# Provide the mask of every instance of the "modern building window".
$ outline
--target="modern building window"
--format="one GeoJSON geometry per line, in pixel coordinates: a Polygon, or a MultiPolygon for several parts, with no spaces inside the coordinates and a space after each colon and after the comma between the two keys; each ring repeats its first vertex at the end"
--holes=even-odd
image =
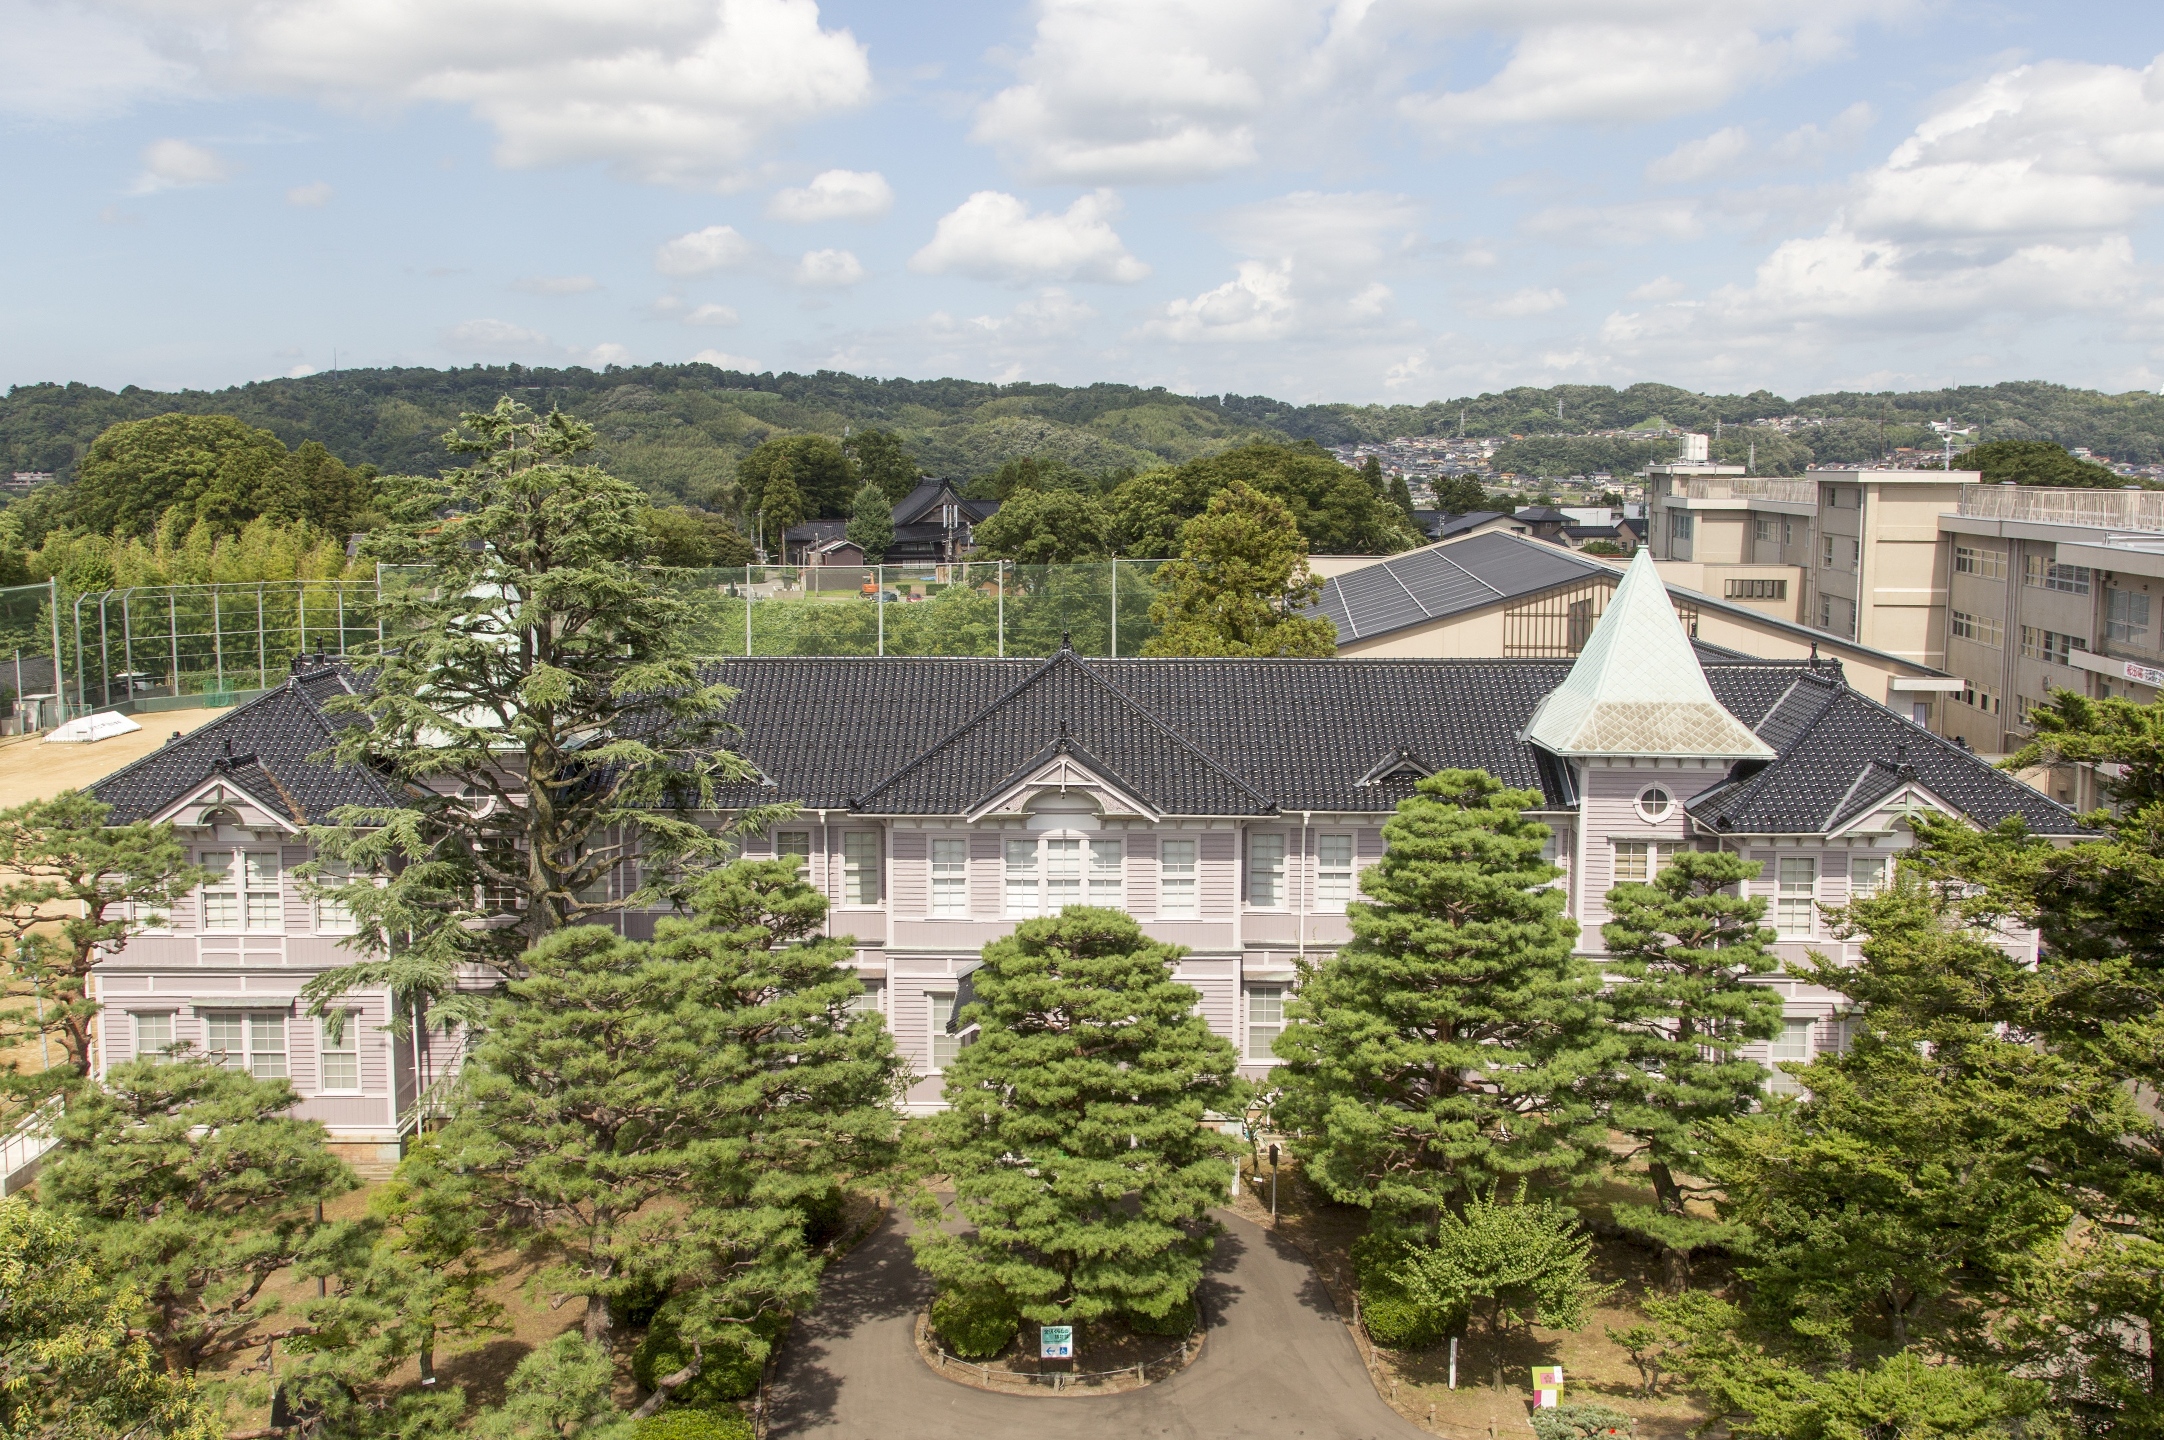
{"type": "Polygon", "coordinates": [[[1687,541],[1693,537],[1694,527],[1694,517],[1687,511],[1678,510],[1670,512],[1670,533],[1672,539],[1687,541]]]}
{"type": "Polygon", "coordinates": [[[1822,563],[1824,568],[1831,568],[1835,567],[1836,544],[1835,537],[1828,535],[1822,537],[1822,563]]]}
{"type": "Polygon", "coordinates": [[[1252,1062],[1268,1062],[1274,1060],[1273,1044],[1284,1027],[1283,1009],[1284,987],[1280,985],[1253,985],[1246,988],[1247,1010],[1247,1059],[1252,1062]]]}
{"type": "Polygon", "coordinates": [[[1754,538],[1757,542],[1768,543],[1776,542],[1777,536],[1777,525],[1774,517],[1754,517],[1754,538]]]}
{"type": "Polygon", "coordinates": [[[1197,843],[1193,838],[1167,838],[1160,843],[1160,892],[1158,915],[1165,919],[1199,919],[1196,865],[1197,843]]]}
{"type": "Polygon", "coordinates": [[[844,882],[843,901],[847,905],[866,906],[878,905],[884,899],[881,833],[875,830],[850,830],[843,833],[844,882]]]}
{"type": "Polygon", "coordinates": [[[927,996],[929,1015],[929,1051],[932,1069],[936,1072],[942,1071],[953,1063],[960,1050],[960,1037],[948,1032],[955,1015],[956,997],[954,992],[929,992],[927,996]]]}
{"type": "Polygon", "coordinates": [[[2048,701],[2024,694],[2017,694],[2017,703],[2015,715],[2015,724],[2025,729],[2034,729],[2033,715],[2037,710],[2048,708],[2048,701]]]}
{"type": "Polygon", "coordinates": [[[2077,651],[2086,652],[2089,648],[2087,639],[2037,627],[2021,626],[2020,631],[2020,650],[2024,657],[2067,665],[2071,664],[2070,654],[2077,651]]]}
{"type": "Polygon", "coordinates": [[[1767,1089],[1776,1094],[1795,1095],[1803,1093],[1803,1086],[1793,1075],[1772,1067],[1781,1063],[1808,1063],[1812,1058],[1812,1045],[1815,1025],[1812,1020],[1784,1019],[1782,1032],[1769,1041],[1767,1089]]]}
{"type": "Polygon", "coordinates": [[[283,929],[283,905],[280,858],[276,853],[255,851],[219,851],[202,854],[200,863],[213,874],[202,889],[203,928],[212,931],[277,931],[283,929]]]}
{"type": "Polygon", "coordinates": [[[1316,909],[1321,912],[1344,913],[1352,896],[1353,881],[1354,837],[1350,834],[1319,834],[1316,841],[1316,909]]]}
{"type": "Polygon", "coordinates": [[[967,876],[967,840],[959,838],[933,839],[931,843],[931,915],[945,917],[967,916],[968,911],[967,876]]]}
{"type": "Polygon", "coordinates": [[[2003,645],[2003,625],[1999,619],[1956,610],[1950,612],[1950,631],[1953,636],[1996,648],[2003,645]]]}
{"type": "Polygon", "coordinates": [[[204,1016],[205,1051],[212,1060],[228,1068],[240,1069],[259,1079],[276,1079],[288,1077],[285,1016],[273,1013],[213,1012],[204,1016]]]}
{"type": "Polygon", "coordinates": [[[2106,591],[2106,640],[2115,643],[2147,646],[2149,642],[2151,607],[2150,596],[2146,593],[2110,587],[2106,591]]]}
{"type": "Polygon", "coordinates": [[[360,1023],[357,1014],[347,1012],[334,1035],[332,1022],[326,1017],[319,1026],[318,1089],[327,1092],[356,1092],[360,1091],[359,1043],[360,1023]]]}
{"type": "Polygon", "coordinates": [[[811,851],[811,832],[804,830],[785,830],[777,833],[775,838],[777,858],[795,857],[801,869],[808,868],[811,851]]]}
{"type": "Polygon", "coordinates": [[[2034,551],[2024,554],[2024,582],[2027,586],[2080,595],[2091,594],[2092,574],[2089,567],[2063,564],[2034,551]]]}
{"type": "Polygon", "coordinates": [[[1650,883],[1667,864],[1678,848],[1676,844],[1667,842],[1619,841],[1614,844],[1614,883],[1650,883]]]}
{"type": "Polygon", "coordinates": [[[1093,838],[1088,841],[1089,869],[1087,878],[1089,903],[1093,906],[1114,909],[1124,909],[1124,845],[1122,840],[1093,838]]]}
{"type": "Polygon", "coordinates": [[[1850,882],[1852,898],[1862,898],[1876,894],[1885,887],[1888,871],[1888,858],[1881,856],[1857,856],[1850,859],[1850,882]]]}
{"type": "Polygon", "coordinates": [[[172,1012],[139,1012],[132,1015],[136,1057],[157,1055],[168,1051],[174,1044],[174,1016],[172,1012]]]}
{"type": "Polygon", "coordinates": [[[1956,695],[1962,702],[1986,713],[1999,713],[2000,707],[1999,699],[1993,692],[1977,687],[1972,683],[1964,681],[1964,688],[1956,695]]]}
{"type": "Polygon", "coordinates": [[[1814,933],[1816,918],[1816,889],[1817,867],[1815,858],[1785,857],[1778,861],[1778,888],[1776,918],[1777,933],[1784,937],[1804,937],[1814,933]]]}
{"type": "Polygon", "coordinates": [[[1254,833],[1249,836],[1247,904],[1254,907],[1277,907],[1284,903],[1284,873],[1285,840],[1281,833],[1254,833]]]}
{"type": "Polygon", "coordinates": [[[1791,547],[1795,542],[1795,522],[1793,518],[1784,518],[1781,522],[1781,538],[1783,547],[1791,547]]]}
{"type": "Polygon", "coordinates": [[[1744,579],[1729,579],[1724,582],[1724,597],[1730,599],[1754,599],[1784,601],[1787,597],[1787,583],[1785,579],[1748,578],[1744,579]]]}
{"type": "Polygon", "coordinates": [[[2002,549],[1979,546],[1955,545],[1954,568],[1956,574],[1969,575],[1983,580],[2004,581],[2006,573],[2006,552],[2002,549]]]}

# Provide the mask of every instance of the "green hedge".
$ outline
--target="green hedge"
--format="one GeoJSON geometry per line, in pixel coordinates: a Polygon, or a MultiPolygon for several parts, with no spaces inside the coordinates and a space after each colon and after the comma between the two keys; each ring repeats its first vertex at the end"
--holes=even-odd
{"type": "MultiPolygon", "coordinates": [[[[785,1316],[766,1314],[743,1327],[733,1327],[729,1336],[704,1345],[701,1372],[673,1394],[672,1402],[691,1406],[712,1405],[747,1398],[756,1392],[766,1353],[749,1344],[754,1335],[771,1345],[788,1326],[785,1316]]],[[[685,1367],[692,1359],[692,1348],[679,1333],[687,1297],[678,1297],[661,1306],[633,1357],[633,1375],[638,1384],[650,1392],[659,1380],[685,1367]]]]}
{"type": "Polygon", "coordinates": [[[1004,1292],[995,1288],[944,1291],[935,1298],[931,1312],[932,1325],[950,1351],[966,1359],[986,1359],[998,1354],[1013,1340],[1020,1327],[1020,1316],[1004,1292]]]}
{"type": "Polygon", "coordinates": [[[1535,1409],[1530,1416],[1530,1422],[1538,1440],[1597,1440],[1601,1437],[1620,1437],[1626,1440],[1633,1434],[1634,1421],[1629,1415],[1602,1405],[1586,1403],[1570,1403],[1547,1409],[1535,1409]]]}
{"type": "Polygon", "coordinates": [[[749,1418],[734,1409],[671,1409],[639,1421],[634,1432],[634,1440],[753,1440],[754,1430],[749,1418]]]}

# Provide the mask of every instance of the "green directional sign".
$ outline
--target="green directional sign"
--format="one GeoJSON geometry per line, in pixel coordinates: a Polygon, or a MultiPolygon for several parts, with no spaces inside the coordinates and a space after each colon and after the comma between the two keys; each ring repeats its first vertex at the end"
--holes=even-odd
{"type": "Polygon", "coordinates": [[[1073,1326],[1057,1326],[1047,1325],[1041,1327],[1040,1342],[1040,1358],[1045,1359],[1073,1359],[1073,1326]]]}

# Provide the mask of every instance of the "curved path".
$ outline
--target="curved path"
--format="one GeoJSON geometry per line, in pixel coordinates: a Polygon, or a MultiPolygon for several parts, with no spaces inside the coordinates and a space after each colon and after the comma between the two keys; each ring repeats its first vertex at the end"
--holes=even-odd
{"type": "Polygon", "coordinates": [[[1102,1440],[1105,1436],[1170,1437],[1174,1440],[1243,1440],[1259,1435],[1327,1440],[1406,1440],[1426,1434],[1385,1405],[1373,1388],[1353,1341],[1301,1252],[1251,1223],[1220,1211],[1225,1226],[1203,1294],[1211,1328],[1201,1356],[1181,1374],[1141,1390],[1103,1397],[1025,1397],[987,1393],[937,1377],[917,1355],[912,1340],[913,1318],[929,1299],[929,1284],[915,1266],[901,1224],[890,1218],[826,1276],[818,1310],[799,1323],[785,1349],[770,1391],[773,1436],[833,1440],[948,1440],[960,1434],[990,1440],[1102,1440]]]}

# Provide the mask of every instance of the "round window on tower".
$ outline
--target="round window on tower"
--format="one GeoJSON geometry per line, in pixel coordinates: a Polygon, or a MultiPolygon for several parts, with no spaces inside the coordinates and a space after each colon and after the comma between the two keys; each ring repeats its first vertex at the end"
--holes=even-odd
{"type": "Polygon", "coordinates": [[[1653,786],[1642,792],[1637,801],[1637,810],[1642,819],[1650,823],[1656,823],[1666,819],[1673,805],[1672,796],[1661,786],[1653,786]]]}

